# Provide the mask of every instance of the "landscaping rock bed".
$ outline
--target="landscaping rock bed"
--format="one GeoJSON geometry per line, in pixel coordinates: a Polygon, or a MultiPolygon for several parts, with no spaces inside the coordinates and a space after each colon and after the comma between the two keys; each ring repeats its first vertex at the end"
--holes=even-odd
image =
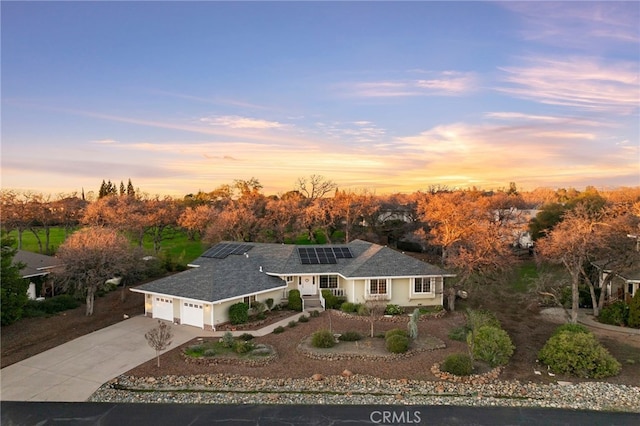
{"type": "Polygon", "coordinates": [[[309,343],[311,338],[308,336],[301,340],[297,347],[298,352],[311,359],[328,361],[345,360],[379,361],[390,362],[408,358],[422,352],[443,349],[447,346],[442,340],[432,336],[428,336],[420,339],[412,344],[416,346],[404,353],[390,353],[384,349],[384,340],[380,339],[380,343],[375,341],[376,338],[368,338],[370,343],[377,344],[382,348],[376,348],[372,350],[371,346],[365,346],[367,341],[347,342],[341,342],[335,347],[325,349],[315,348],[309,343]]]}
{"type": "Polygon", "coordinates": [[[640,412],[640,387],[594,382],[570,384],[546,384],[522,383],[518,381],[497,381],[489,383],[477,384],[443,381],[420,381],[405,379],[382,379],[357,374],[347,377],[340,375],[323,377],[318,381],[310,377],[299,379],[267,379],[232,375],[216,374],[210,375],[144,377],[121,376],[103,385],[88,401],[95,402],[111,402],[239,404],[327,404],[422,405],[506,406],[511,407],[536,407],[609,411],[640,412]]]}
{"type": "Polygon", "coordinates": [[[182,353],[185,363],[207,366],[222,364],[233,365],[242,365],[252,367],[260,367],[265,366],[277,359],[278,357],[277,353],[274,348],[269,345],[261,344],[264,346],[269,348],[271,353],[269,355],[259,356],[253,356],[250,354],[242,355],[244,356],[234,355],[206,356],[196,357],[188,355],[183,352],[182,353]]]}
{"type": "Polygon", "coordinates": [[[488,372],[481,374],[477,374],[466,376],[460,376],[445,372],[440,370],[440,363],[436,363],[431,367],[431,371],[434,376],[442,380],[477,385],[490,383],[497,380],[502,370],[502,367],[497,367],[488,372]]]}

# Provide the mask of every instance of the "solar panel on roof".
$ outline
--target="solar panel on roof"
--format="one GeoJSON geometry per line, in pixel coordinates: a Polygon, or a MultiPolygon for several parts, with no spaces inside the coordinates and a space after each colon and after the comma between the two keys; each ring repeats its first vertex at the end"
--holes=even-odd
{"type": "Polygon", "coordinates": [[[202,257],[211,258],[223,259],[232,254],[240,255],[245,253],[249,251],[254,245],[243,244],[225,243],[219,243],[212,247],[202,254],[202,257]]]}
{"type": "Polygon", "coordinates": [[[298,253],[301,264],[336,264],[337,262],[336,257],[332,249],[327,247],[298,247],[298,253]]]}
{"type": "Polygon", "coordinates": [[[349,248],[347,247],[333,247],[333,251],[335,255],[336,258],[353,258],[353,256],[349,248]]]}

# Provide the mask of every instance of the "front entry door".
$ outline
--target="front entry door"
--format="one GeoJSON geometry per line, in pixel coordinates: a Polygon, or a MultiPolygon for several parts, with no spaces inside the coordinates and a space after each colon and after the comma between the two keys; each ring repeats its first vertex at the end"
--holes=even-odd
{"type": "Polygon", "coordinates": [[[316,295],[317,293],[316,282],[315,277],[306,276],[299,278],[299,287],[301,295],[304,296],[316,295]]]}

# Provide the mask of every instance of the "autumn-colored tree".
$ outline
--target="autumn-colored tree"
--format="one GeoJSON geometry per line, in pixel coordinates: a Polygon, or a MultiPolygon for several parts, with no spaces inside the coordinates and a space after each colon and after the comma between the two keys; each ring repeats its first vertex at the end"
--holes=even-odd
{"type": "Polygon", "coordinates": [[[265,209],[265,216],[263,220],[263,227],[271,234],[274,241],[280,243],[284,243],[288,233],[296,232],[296,219],[302,208],[303,197],[295,192],[293,196],[268,198],[265,209]]]}
{"type": "MultiPolygon", "coordinates": [[[[591,212],[584,206],[579,205],[565,214],[562,221],[555,226],[546,236],[538,241],[537,249],[542,258],[552,263],[562,264],[571,277],[572,302],[571,307],[571,323],[577,323],[577,319],[579,304],[579,285],[584,279],[588,279],[589,275],[585,268],[589,262],[596,260],[598,251],[602,250],[605,242],[601,230],[603,225],[602,221],[602,215],[591,212]]],[[[597,303],[594,299],[594,312],[597,312],[597,303]]]]}
{"type": "Polygon", "coordinates": [[[197,205],[194,207],[187,207],[178,218],[178,225],[187,230],[189,239],[194,240],[196,235],[203,237],[207,227],[211,221],[215,210],[210,205],[197,205]]]}
{"type": "Polygon", "coordinates": [[[146,202],[146,214],[144,219],[146,231],[152,238],[154,249],[154,253],[158,254],[160,250],[162,241],[165,235],[165,230],[176,225],[181,212],[177,204],[172,198],[167,196],[161,199],[157,197],[146,202]]]}
{"type": "Polygon", "coordinates": [[[336,224],[342,223],[345,231],[345,242],[349,243],[352,239],[352,234],[356,224],[362,224],[365,217],[370,217],[375,216],[378,206],[375,200],[374,194],[367,190],[357,191],[337,191],[333,199],[332,212],[336,217],[336,224]]]}
{"type": "Polygon", "coordinates": [[[152,329],[145,333],[145,337],[150,347],[151,347],[156,351],[157,363],[157,367],[160,368],[160,351],[167,349],[172,343],[173,334],[170,326],[163,322],[158,319],[158,326],[152,329]]]}
{"type": "Polygon", "coordinates": [[[103,227],[88,227],[72,234],[59,248],[57,255],[64,267],[55,271],[55,275],[61,280],[66,288],[82,292],[86,297],[86,316],[92,315],[94,310],[94,301],[96,292],[105,285],[105,281],[116,276],[126,276],[135,265],[133,252],[127,239],[123,235],[112,229],[103,227]]]}
{"type": "Polygon", "coordinates": [[[22,238],[24,231],[28,230],[33,217],[28,212],[29,201],[31,197],[31,193],[27,192],[22,193],[18,191],[6,190],[1,190],[2,223],[2,227],[7,233],[13,230],[17,230],[17,248],[22,250],[22,238]]]}

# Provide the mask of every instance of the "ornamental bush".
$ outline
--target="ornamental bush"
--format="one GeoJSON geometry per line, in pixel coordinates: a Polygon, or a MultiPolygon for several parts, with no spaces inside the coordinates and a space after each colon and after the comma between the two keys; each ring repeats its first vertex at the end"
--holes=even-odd
{"type": "Polygon", "coordinates": [[[229,348],[230,348],[234,347],[235,343],[235,341],[234,337],[230,331],[226,331],[223,335],[220,341],[224,347],[229,348]]]}
{"type": "Polygon", "coordinates": [[[362,335],[359,333],[355,331],[347,331],[339,336],[339,340],[342,341],[358,341],[362,339],[362,335]]]}
{"type": "Polygon", "coordinates": [[[239,354],[244,354],[249,352],[253,349],[255,345],[251,342],[242,340],[237,340],[239,341],[236,341],[233,347],[235,352],[239,354]]]}
{"type": "Polygon", "coordinates": [[[601,323],[614,325],[619,326],[625,326],[627,322],[629,314],[629,306],[622,301],[618,301],[603,308],[600,312],[598,319],[601,323]]]}
{"type": "Polygon", "coordinates": [[[335,338],[333,334],[329,330],[323,329],[324,330],[319,330],[313,333],[311,342],[313,347],[320,348],[330,348],[335,346],[335,338]]]}
{"type": "Polygon", "coordinates": [[[325,300],[325,309],[340,309],[342,304],[345,303],[346,299],[345,297],[340,297],[336,296],[329,290],[326,289],[321,291],[322,295],[325,300]]]}
{"type": "Polygon", "coordinates": [[[357,312],[357,307],[359,306],[355,304],[350,302],[345,302],[340,306],[340,310],[346,313],[353,313],[357,312]]]}
{"type": "Polygon", "coordinates": [[[394,335],[400,335],[404,337],[408,337],[408,333],[407,331],[403,329],[396,328],[387,331],[384,336],[386,341],[389,337],[390,337],[394,335]]]}
{"type": "Polygon", "coordinates": [[[487,362],[492,367],[507,364],[515,348],[507,332],[499,328],[486,325],[481,327],[473,332],[468,334],[467,338],[467,342],[472,352],[474,358],[487,362]]]}
{"type": "Polygon", "coordinates": [[[300,312],[301,310],[302,312],[302,299],[300,295],[300,291],[296,289],[294,289],[289,291],[288,298],[288,309],[300,312]]]}
{"type": "Polygon", "coordinates": [[[403,308],[396,304],[388,304],[385,309],[384,314],[387,315],[399,315],[404,313],[404,312],[403,308]]]}
{"type": "Polygon", "coordinates": [[[629,312],[627,320],[627,326],[634,328],[640,328],[640,291],[637,290],[631,301],[629,305],[629,312]]]}
{"type": "Polygon", "coordinates": [[[364,304],[358,304],[357,307],[357,315],[362,316],[368,316],[370,313],[370,311],[368,307],[364,304]]]}
{"type": "Polygon", "coordinates": [[[602,378],[617,375],[620,371],[622,365],[600,344],[592,333],[588,333],[564,331],[553,335],[539,352],[538,357],[540,361],[546,365],[556,374],[565,374],[577,377],[590,378],[602,378]]]}
{"type": "Polygon", "coordinates": [[[298,322],[303,323],[305,323],[309,321],[309,317],[305,315],[302,315],[298,320],[298,322]]]}
{"type": "Polygon", "coordinates": [[[229,307],[229,317],[231,324],[237,325],[238,324],[243,324],[248,322],[248,314],[249,306],[243,302],[238,303],[234,304],[229,307]]]}
{"type": "Polygon", "coordinates": [[[443,371],[459,376],[466,376],[470,375],[473,371],[473,363],[471,357],[467,354],[458,353],[449,355],[442,364],[440,368],[442,372],[443,371]]]}
{"type": "Polygon", "coordinates": [[[392,353],[403,353],[407,351],[409,347],[409,338],[405,336],[398,334],[394,334],[386,338],[385,342],[387,350],[392,353]]]}
{"type": "Polygon", "coordinates": [[[493,312],[485,310],[467,310],[467,324],[470,329],[476,330],[484,326],[491,326],[497,328],[501,328],[501,324],[493,312]]]}
{"type": "Polygon", "coordinates": [[[590,333],[590,331],[584,326],[580,324],[577,324],[567,323],[560,326],[555,329],[553,334],[554,336],[563,332],[578,333],[590,333]]]}
{"type": "Polygon", "coordinates": [[[286,330],[283,326],[279,326],[275,328],[274,327],[273,334],[279,334],[285,331],[286,330]]]}

